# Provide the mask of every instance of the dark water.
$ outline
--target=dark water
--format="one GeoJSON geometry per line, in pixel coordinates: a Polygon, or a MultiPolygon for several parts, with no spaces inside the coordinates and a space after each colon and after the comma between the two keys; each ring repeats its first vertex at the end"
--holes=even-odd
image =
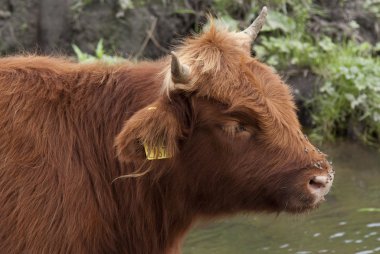
{"type": "Polygon", "coordinates": [[[365,254],[380,253],[380,211],[359,210],[363,208],[380,208],[380,152],[369,150],[354,144],[345,143],[329,148],[324,149],[333,161],[336,174],[334,185],[325,202],[318,210],[302,215],[295,215],[282,214],[278,216],[272,215],[261,215],[239,216],[196,227],[187,237],[184,247],[184,254],[215,254],[282,253],[310,254],[315,253],[327,253],[346,254],[350,253],[365,254]]]}

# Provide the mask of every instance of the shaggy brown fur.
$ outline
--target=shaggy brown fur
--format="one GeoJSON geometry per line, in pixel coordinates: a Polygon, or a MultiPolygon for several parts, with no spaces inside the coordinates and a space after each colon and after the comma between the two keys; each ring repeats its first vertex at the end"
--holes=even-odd
{"type": "Polygon", "coordinates": [[[180,253],[180,245],[184,235],[195,220],[244,211],[301,212],[315,207],[314,198],[307,189],[308,181],[316,174],[326,173],[332,168],[326,163],[325,155],[317,152],[302,134],[295,112],[295,107],[289,89],[271,69],[249,56],[249,51],[238,35],[212,26],[207,32],[185,41],[176,51],[180,60],[191,68],[191,79],[188,84],[174,84],[171,79],[169,58],[154,62],[129,63],[111,66],[99,64],[75,64],[63,59],[33,56],[8,57],[0,60],[0,249],[2,253],[117,253],[140,254],[180,253]],[[154,150],[163,144],[172,157],[168,159],[146,160],[143,143],[154,150]],[[143,176],[113,180],[120,176],[144,172],[143,176]]]}

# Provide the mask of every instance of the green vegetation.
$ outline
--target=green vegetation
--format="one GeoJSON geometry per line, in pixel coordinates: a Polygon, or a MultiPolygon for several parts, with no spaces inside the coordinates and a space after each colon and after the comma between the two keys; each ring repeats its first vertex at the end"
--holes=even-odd
{"type": "Polygon", "coordinates": [[[380,0],[364,0],[363,2],[363,6],[367,11],[372,13],[378,17],[376,18],[380,18],[380,0]]]}
{"type": "Polygon", "coordinates": [[[79,62],[85,63],[89,63],[97,61],[102,61],[106,63],[110,63],[111,64],[126,61],[125,59],[120,57],[108,55],[105,52],[105,50],[103,44],[103,39],[100,39],[95,50],[94,55],[89,54],[82,51],[79,47],[74,44],[75,45],[72,45],[74,51],[79,62]]]}
{"type": "Polygon", "coordinates": [[[331,139],[350,128],[353,135],[360,138],[363,142],[376,145],[380,140],[380,60],[370,55],[373,49],[369,44],[365,43],[359,44],[350,41],[345,44],[340,46],[333,44],[332,49],[321,55],[321,63],[313,67],[316,73],[323,77],[324,81],[315,98],[311,101],[313,109],[312,114],[315,124],[314,134],[319,137],[323,137],[331,139]]]}

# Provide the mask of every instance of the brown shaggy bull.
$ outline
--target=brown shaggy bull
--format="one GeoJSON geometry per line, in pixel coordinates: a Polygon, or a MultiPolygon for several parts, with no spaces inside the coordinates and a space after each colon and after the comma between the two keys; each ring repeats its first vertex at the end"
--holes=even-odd
{"type": "Polygon", "coordinates": [[[324,155],[311,145],[300,129],[291,92],[272,69],[250,56],[250,47],[265,19],[266,8],[257,19],[246,31],[235,33],[212,24],[201,34],[188,39],[168,57],[155,62],[127,63],[118,65],[92,64],[77,64],[66,60],[46,57],[30,56],[7,57],[0,60],[0,253],[117,253],[140,254],[180,253],[180,246],[185,234],[194,222],[201,219],[247,211],[288,212],[302,212],[317,207],[331,187],[333,172],[324,155]]]}

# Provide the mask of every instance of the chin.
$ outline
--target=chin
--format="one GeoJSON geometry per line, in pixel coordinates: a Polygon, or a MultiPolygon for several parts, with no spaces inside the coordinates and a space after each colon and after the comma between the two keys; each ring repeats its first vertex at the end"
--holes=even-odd
{"type": "Polygon", "coordinates": [[[319,198],[312,195],[306,195],[299,199],[289,200],[288,202],[282,203],[282,210],[287,213],[294,214],[298,214],[307,213],[318,208],[324,201],[324,198],[319,198]]]}
{"type": "Polygon", "coordinates": [[[319,204],[312,204],[310,205],[294,207],[288,207],[285,209],[283,210],[287,213],[294,214],[300,214],[307,213],[316,209],[319,207],[319,204]]]}

